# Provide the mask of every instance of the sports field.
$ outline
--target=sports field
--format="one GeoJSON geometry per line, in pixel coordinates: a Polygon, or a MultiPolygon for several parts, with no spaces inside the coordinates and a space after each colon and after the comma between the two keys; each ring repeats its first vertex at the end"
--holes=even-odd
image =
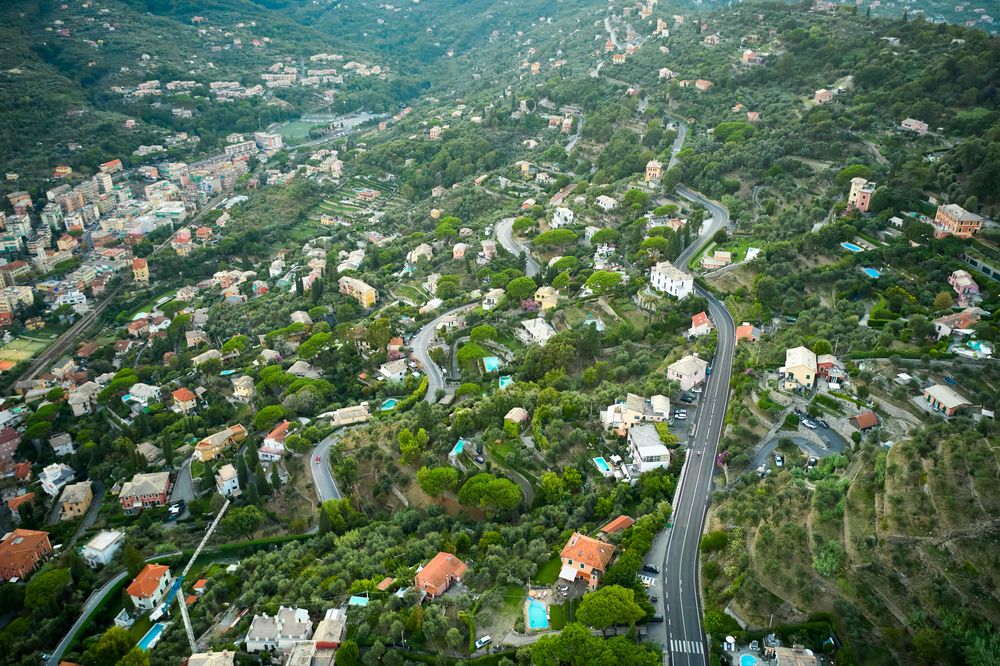
{"type": "Polygon", "coordinates": [[[49,343],[40,341],[30,340],[23,338],[17,338],[0,347],[0,361],[9,361],[17,363],[28,360],[47,347],[49,343]]]}

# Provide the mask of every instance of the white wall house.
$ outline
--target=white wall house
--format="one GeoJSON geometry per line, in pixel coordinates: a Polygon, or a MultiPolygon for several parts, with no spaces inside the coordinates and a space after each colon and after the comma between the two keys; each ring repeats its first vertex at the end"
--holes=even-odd
{"type": "Polygon", "coordinates": [[[684,299],[694,291],[694,280],[692,276],[677,268],[670,261],[658,262],[651,270],[650,277],[651,287],[658,292],[666,293],[678,299],[684,299]]]}

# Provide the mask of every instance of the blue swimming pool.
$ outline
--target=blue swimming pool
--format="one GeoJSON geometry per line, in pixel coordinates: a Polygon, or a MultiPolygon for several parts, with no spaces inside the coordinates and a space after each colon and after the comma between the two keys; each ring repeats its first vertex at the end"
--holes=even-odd
{"type": "Polygon", "coordinates": [[[740,666],[754,666],[757,662],[756,658],[749,654],[745,654],[740,657],[740,666]]]}
{"type": "Polygon", "coordinates": [[[389,398],[384,401],[381,405],[381,411],[388,411],[394,409],[399,402],[394,398],[389,398]]]}
{"type": "Polygon", "coordinates": [[[220,376],[229,376],[236,373],[236,370],[230,369],[226,369],[228,370],[223,370],[220,372],[220,376]]]}
{"type": "Polygon", "coordinates": [[[847,242],[842,242],[840,246],[852,252],[859,253],[863,251],[863,248],[853,243],[847,242]]]}
{"type": "Polygon", "coordinates": [[[137,644],[140,649],[144,651],[151,649],[158,641],[163,631],[166,627],[166,624],[158,622],[153,625],[137,644]]]}
{"type": "Polygon", "coordinates": [[[536,599],[530,599],[528,607],[528,613],[529,629],[534,630],[547,629],[549,624],[546,605],[542,602],[536,599]]]}
{"type": "Polygon", "coordinates": [[[510,375],[500,376],[498,383],[500,389],[504,389],[514,383],[513,379],[510,375]]]}
{"type": "Polygon", "coordinates": [[[880,278],[881,274],[877,269],[866,267],[861,270],[865,273],[870,277],[876,279],[880,278]]]}
{"type": "Polygon", "coordinates": [[[448,456],[457,457],[463,453],[466,442],[464,439],[460,438],[456,443],[448,456]]]}
{"type": "Polygon", "coordinates": [[[485,372],[497,372],[500,368],[500,358],[493,356],[483,357],[482,361],[485,372]]]}
{"type": "Polygon", "coordinates": [[[592,459],[595,465],[603,474],[607,474],[611,473],[611,468],[607,461],[602,457],[597,457],[592,459]]]}

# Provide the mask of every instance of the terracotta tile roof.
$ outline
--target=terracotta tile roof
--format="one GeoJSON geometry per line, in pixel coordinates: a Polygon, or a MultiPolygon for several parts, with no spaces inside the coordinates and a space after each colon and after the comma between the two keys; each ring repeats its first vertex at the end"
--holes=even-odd
{"type": "Polygon", "coordinates": [[[571,559],[575,562],[586,564],[601,571],[605,571],[613,556],[615,550],[615,546],[575,532],[570,538],[560,554],[562,558],[571,559]]]}
{"type": "Polygon", "coordinates": [[[626,515],[621,515],[600,528],[600,532],[607,534],[612,534],[625,529],[633,525],[635,521],[630,517],[626,515]]]}
{"type": "Polygon", "coordinates": [[[27,503],[33,502],[35,497],[35,492],[30,492],[25,494],[12,498],[7,501],[7,505],[12,512],[17,512],[20,506],[27,503]]]}
{"type": "Polygon", "coordinates": [[[290,425],[289,421],[285,420],[274,428],[267,436],[266,439],[273,440],[282,443],[284,442],[288,434],[288,430],[290,425]]]}
{"type": "Polygon", "coordinates": [[[878,416],[873,411],[867,411],[850,418],[851,424],[859,430],[863,430],[877,426],[879,422],[878,416]]]}
{"type": "Polygon", "coordinates": [[[439,595],[445,592],[454,580],[459,580],[468,568],[466,564],[451,553],[439,552],[421,571],[417,573],[414,580],[417,587],[424,590],[433,595],[439,595]]]}
{"type": "Polygon", "coordinates": [[[194,583],[193,588],[195,590],[204,589],[208,582],[206,578],[201,578],[194,583]]]}
{"type": "Polygon", "coordinates": [[[169,574],[170,570],[168,566],[156,564],[147,564],[125,590],[131,596],[139,598],[148,598],[152,596],[158,587],[161,579],[165,574],[169,574]]]}
{"type": "Polygon", "coordinates": [[[15,440],[19,442],[21,438],[19,433],[12,428],[8,428],[3,429],[0,433],[0,444],[4,444],[15,440]]]}
{"type": "Polygon", "coordinates": [[[29,479],[31,476],[31,464],[27,462],[22,462],[15,465],[15,477],[19,480],[29,479]]]}
{"type": "Polygon", "coordinates": [[[139,269],[147,267],[147,260],[144,258],[134,258],[132,263],[133,269],[139,269]]]}
{"type": "Polygon", "coordinates": [[[386,577],[381,581],[377,584],[376,589],[380,591],[385,591],[395,583],[396,579],[392,577],[386,577]]]}
{"type": "Polygon", "coordinates": [[[195,400],[196,396],[192,391],[185,387],[183,387],[172,392],[173,399],[178,402],[187,402],[195,400]]]}
{"type": "Polygon", "coordinates": [[[696,314],[691,317],[692,328],[696,328],[704,326],[711,326],[711,323],[706,313],[703,311],[696,314]]]}
{"type": "Polygon", "coordinates": [[[0,572],[6,572],[10,575],[19,576],[24,576],[35,566],[41,557],[52,552],[47,532],[22,529],[17,529],[0,538],[0,572]]]}

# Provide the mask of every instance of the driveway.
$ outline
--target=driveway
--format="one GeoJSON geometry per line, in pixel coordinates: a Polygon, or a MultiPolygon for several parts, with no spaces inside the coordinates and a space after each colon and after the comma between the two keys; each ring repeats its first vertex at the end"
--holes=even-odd
{"type": "MultiPolygon", "coordinates": [[[[756,453],[750,463],[750,468],[755,469],[762,464],[767,464],[772,453],[782,439],[789,439],[808,455],[821,459],[836,454],[842,453],[847,447],[846,441],[835,433],[831,440],[836,439],[840,441],[838,445],[824,448],[794,432],[786,431],[779,431],[775,436],[763,445],[756,453]]],[[[822,429],[818,427],[817,431],[822,429]]]]}

